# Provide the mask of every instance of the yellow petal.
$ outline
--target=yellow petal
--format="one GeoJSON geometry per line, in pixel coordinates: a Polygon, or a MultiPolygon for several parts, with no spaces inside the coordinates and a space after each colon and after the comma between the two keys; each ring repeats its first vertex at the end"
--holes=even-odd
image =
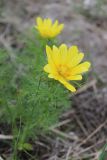
{"type": "Polygon", "coordinates": [[[62,53],[66,51],[67,53],[67,45],[65,44],[61,44],[59,47],[60,52],[62,52],[62,53]]]}
{"type": "Polygon", "coordinates": [[[60,64],[61,58],[60,53],[58,48],[54,45],[53,48],[53,55],[52,56],[56,65],[60,64]]]}
{"type": "Polygon", "coordinates": [[[71,46],[68,51],[69,57],[71,59],[78,55],[79,51],[78,52],[78,47],[76,46],[71,46]]]}
{"type": "Polygon", "coordinates": [[[42,26],[43,22],[42,18],[40,17],[39,16],[36,20],[38,26],[42,26]]]}
{"type": "Polygon", "coordinates": [[[66,88],[72,92],[76,92],[76,91],[75,87],[70,84],[71,83],[66,82],[64,85],[66,88]]]}
{"type": "Polygon", "coordinates": [[[72,92],[75,92],[76,91],[75,87],[71,85],[71,84],[66,81],[60,81],[66,88],[72,92]]]}
{"type": "Polygon", "coordinates": [[[51,70],[52,73],[56,73],[57,72],[56,67],[56,65],[52,56],[52,54],[53,54],[51,49],[47,44],[46,49],[47,56],[48,58],[48,62],[50,66],[51,70]]]}
{"type": "Polygon", "coordinates": [[[47,19],[44,19],[43,24],[44,22],[44,27],[47,27],[47,19]]]}
{"type": "Polygon", "coordinates": [[[74,67],[79,64],[82,60],[84,56],[84,54],[83,53],[79,53],[78,55],[71,59],[71,62],[69,62],[69,67],[71,67],[69,68],[74,67]]]}
{"type": "Polygon", "coordinates": [[[51,27],[52,23],[52,21],[49,17],[47,20],[48,27],[51,27]]]}
{"type": "Polygon", "coordinates": [[[48,64],[44,66],[44,71],[48,73],[51,73],[51,68],[49,64],[48,64]]]}
{"type": "Polygon", "coordinates": [[[59,31],[62,31],[64,27],[64,24],[60,24],[58,27],[59,31]]]}
{"type": "Polygon", "coordinates": [[[48,76],[49,78],[53,78],[55,77],[51,74],[49,74],[48,76]]]}
{"type": "Polygon", "coordinates": [[[67,46],[64,44],[63,44],[59,47],[60,55],[61,59],[60,60],[62,64],[64,64],[67,58],[67,46]]]}
{"type": "Polygon", "coordinates": [[[57,46],[53,45],[53,51],[55,55],[56,51],[59,55],[59,50],[57,46]]]}
{"type": "Polygon", "coordinates": [[[50,58],[52,54],[51,46],[50,48],[47,44],[46,47],[46,53],[48,58],[48,62],[50,58]]]}
{"type": "Polygon", "coordinates": [[[72,76],[72,75],[68,77],[67,76],[67,80],[82,80],[82,76],[80,75],[76,75],[72,76]]]}
{"type": "Polygon", "coordinates": [[[63,77],[59,76],[58,79],[66,88],[72,92],[75,92],[76,90],[74,86],[73,86],[64,79],[63,77]]]}
{"type": "Polygon", "coordinates": [[[55,28],[58,26],[58,20],[56,20],[53,25],[52,27],[55,28]]]}
{"type": "Polygon", "coordinates": [[[72,75],[79,74],[83,73],[89,70],[91,63],[89,62],[85,62],[83,63],[82,63],[72,69],[71,68],[71,73],[72,75]]]}
{"type": "Polygon", "coordinates": [[[56,67],[56,61],[58,60],[57,57],[54,56],[57,56],[58,53],[54,51],[57,50],[58,51],[56,46],[53,46],[53,51],[51,48],[51,46],[50,48],[47,44],[46,47],[46,51],[48,59],[48,62],[49,64],[53,63],[56,67]]]}

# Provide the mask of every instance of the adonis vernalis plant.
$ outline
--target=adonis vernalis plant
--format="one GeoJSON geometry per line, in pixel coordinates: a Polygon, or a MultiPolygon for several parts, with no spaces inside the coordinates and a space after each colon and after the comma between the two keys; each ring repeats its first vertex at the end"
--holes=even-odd
{"type": "Polygon", "coordinates": [[[64,24],[59,24],[58,20],[56,20],[53,24],[52,21],[50,18],[44,19],[43,19],[40,17],[39,16],[36,20],[37,24],[35,27],[43,38],[53,38],[60,34],[64,27],[64,24]]]}
{"type": "Polygon", "coordinates": [[[72,46],[69,48],[64,44],[63,44],[58,47],[54,46],[53,46],[52,50],[51,47],[47,46],[46,47],[46,51],[47,55],[48,63],[44,68],[45,72],[49,73],[48,77],[50,78],[54,78],[54,79],[59,81],[61,83],[69,90],[73,92],[77,91],[76,90],[74,86],[70,84],[69,80],[70,81],[78,80],[82,80],[82,75],[83,73],[88,71],[90,67],[90,62],[86,62],[80,63],[82,60],[84,56],[84,54],[79,51],[77,47],[78,46],[72,46]]]}
{"type": "Polygon", "coordinates": [[[68,93],[76,92],[76,89],[72,82],[76,81],[80,84],[85,72],[89,71],[90,65],[90,61],[82,62],[84,54],[79,51],[77,46],[67,47],[64,43],[57,47],[58,46],[52,38],[54,38],[59,34],[60,34],[64,26],[63,24],[59,24],[57,20],[53,23],[51,19],[48,18],[43,20],[40,16],[37,20],[36,30],[37,30],[41,37],[41,39],[35,36],[37,32],[30,37],[25,37],[26,40],[19,41],[24,44],[22,49],[12,51],[13,56],[7,51],[3,47],[0,51],[0,99],[0,118],[1,122],[5,123],[10,126],[11,134],[13,134],[13,155],[12,159],[16,160],[18,156],[18,152],[24,150],[29,150],[33,149],[30,141],[38,137],[38,135],[48,133],[50,126],[54,125],[58,120],[62,112],[63,112],[70,106],[68,98],[68,93]],[[47,79],[47,72],[49,77],[47,79]],[[45,47],[46,49],[46,55],[45,52],[45,47]]]}

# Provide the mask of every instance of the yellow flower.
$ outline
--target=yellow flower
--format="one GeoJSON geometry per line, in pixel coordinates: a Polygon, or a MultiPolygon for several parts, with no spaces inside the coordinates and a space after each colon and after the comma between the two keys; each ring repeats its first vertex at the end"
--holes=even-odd
{"type": "Polygon", "coordinates": [[[42,18],[38,17],[36,20],[37,24],[38,25],[34,27],[39,31],[39,32],[42,37],[47,38],[53,38],[57,36],[59,34],[60,34],[64,27],[64,24],[60,24],[60,26],[57,20],[52,24],[52,20],[49,18],[43,20],[42,18]]]}
{"type": "Polygon", "coordinates": [[[69,80],[82,80],[82,73],[83,73],[89,70],[91,63],[87,61],[82,63],[80,63],[82,60],[84,56],[84,54],[80,52],[79,51],[77,47],[78,46],[72,46],[69,48],[64,44],[63,44],[58,48],[55,46],[54,45],[52,49],[48,46],[46,46],[46,51],[47,55],[48,63],[49,64],[45,65],[44,70],[45,72],[49,73],[48,77],[57,80],[61,83],[69,90],[73,92],[77,91],[76,90],[74,86],[70,84],[69,80]]]}

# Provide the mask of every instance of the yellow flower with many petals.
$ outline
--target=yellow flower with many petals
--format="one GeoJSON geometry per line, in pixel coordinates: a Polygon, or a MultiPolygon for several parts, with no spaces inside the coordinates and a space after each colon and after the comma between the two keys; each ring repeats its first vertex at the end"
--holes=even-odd
{"type": "Polygon", "coordinates": [[[37,24],[38,25],[34,27],[38,30],[38,31],[42,37],[47,38],[53,38],[57,36],[59,34],[60,34],[64,27],[64,24],[59,24],[57,20],[52,24],[52,20],[49,18],[43,20],[42,18],[38,17],[36,20],[37,24]]]}
{"type": "Polygon", "coordinates": [[[64,44],[63,44],[58,48],[55,46],[54,45],[52,49],[48,46],[46,46],[46,51],[47,55],[48,63],[49,64],[45,65],[44,70],[45,72],[49,73],[48,77],[57,80],[61,83],[69,90],[73,92],[77,91],[73,85],[71,85],[70,81],[78,80],[82,80],[82,74],[87,71],[89,70],[91,64],[89,63],[91,62],[86,61],[82,63],[80,63],[82,60],[84,56],[84,54],[80,52],[79,51],[77,47],[78,46],[72,46],[69,48],[64,44]]]}

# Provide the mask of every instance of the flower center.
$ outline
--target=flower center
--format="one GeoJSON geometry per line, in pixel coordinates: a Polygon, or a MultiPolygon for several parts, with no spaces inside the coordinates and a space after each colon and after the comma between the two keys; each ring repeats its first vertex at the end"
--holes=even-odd
{"type": "Polygon", "coordinates": [[[58,67],[58,71],[59,75],[60,75],[65,78],[69,76],[70,70],[68,66],[67,65],[63,65],[61,63],[58,67]]]}

